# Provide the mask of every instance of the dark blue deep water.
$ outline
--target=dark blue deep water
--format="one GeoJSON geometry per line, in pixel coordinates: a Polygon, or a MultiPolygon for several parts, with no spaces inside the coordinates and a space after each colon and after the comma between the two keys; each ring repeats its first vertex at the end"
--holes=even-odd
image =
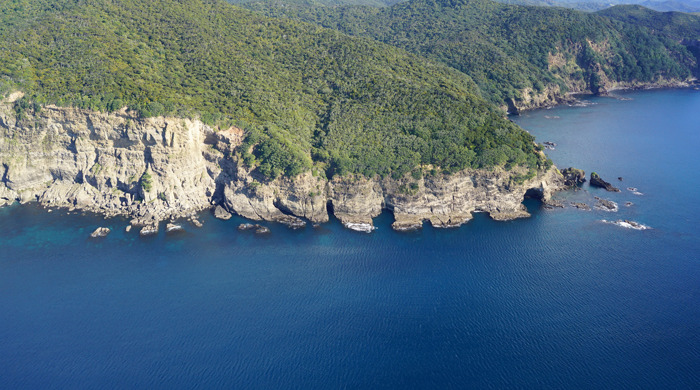
{"type": "Polygon", "coordinates": [[[564,107],[527,113],[515,120],[543,141],[557,142],[556,150],[547,152],[559,167],[574,166],[596,173],[624,189],[619,195],[589,188],[559,195],[565,201],[591,202],[596,195],[619,203],[618,213],[567,209],[544,210],[537,201],[526,201],[533,218],[498,223],[481,214],[460,229],[439,230],[426,226],[421,232],[402,234],[390,230],[391,216],[387,213],[374,220],[379,229],[370,235],[347,231],[335,220],[319,228],[294,231],[272,224],[269,238],[236,231],[241,218],[224,222],[205,215],[201,230],[187,224],[187,233],[143,239],[123,231],[127,221],[19,206],[0,209],[0,389],[100,388],[298,388],[590,388],[697,389],[700,383],[700,162],[700,90],[669,90],[618,94],[626,99],[592,98],[588,107],[564,107]],[[641,232],[602,222],[628,218],[653,228],[641,232]],[[101,241],[86,238],[98,226],[110,226],[114,232],[101,241]],[[643,195],[634,195],[627,187],[636,187],[643,195]]]}

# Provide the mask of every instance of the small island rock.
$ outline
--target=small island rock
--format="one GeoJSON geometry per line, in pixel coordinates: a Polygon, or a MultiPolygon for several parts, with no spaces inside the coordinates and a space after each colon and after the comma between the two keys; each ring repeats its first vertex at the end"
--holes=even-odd
{"type": "Polygon", "coordinates": [[[618,210],[618,206],[615,202],[597,197],[594,198],[598,201],[596,202],[595,208],[600,210],[613,212],[617,212],[618,210]]]}
{"type": "Polygon", "coordinates": [[[168,223],[166,226],[166,232],[170,233],[171,232],[181,231],[184,230],[181,225],[176,224],[172,223],[168,223]]]}
{"type": "Polygon", "coordinates": [[[158,231],[158,224],[156,223],[151,223],[153,224],[148,224],[143,227],[140,231],[140,235],[143,236],[147,236],[156,234],[158,231]]]}
{"type": "Polygon", "coordinates": [[[590,211],[591,210],[590,206],[584,203],[572,202],[571,201],[571,205],[576,208],[579,209],[586,211],[590,211]]]}
{"type": "Polygon", "coordinates": [[[238,230],[240,231],[244,231],[253,229],[259,226],[260,225],[256,225],[248,223],[243,223],[238,226],[238,230]]]}
{"type": "Polygon", "coordinates": [[[104,237],[108,235],[111,231],[109,228],[104,227],[100,227],[91,233],[90,237],[93,238],[104,237]]]}
{"type": "Polygon", "coordinates": [[[268,227],[262,226],[257,225],[257,229],[256,227],[255,232],[257,234],[268,234],[270,233],[270,229],[268,227]]]}
{"type": "Polygon", "coordinates": [[[610,192],[620,192],[620,190],[604,180],[595,172],[591,173],[590,181],[590,185],[594,187],[598,187],[603,188],[610,192]]]}

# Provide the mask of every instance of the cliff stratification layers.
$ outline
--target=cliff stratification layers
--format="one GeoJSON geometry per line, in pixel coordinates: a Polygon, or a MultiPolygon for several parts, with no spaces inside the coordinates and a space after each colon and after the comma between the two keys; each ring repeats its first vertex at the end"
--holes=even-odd
{"type": "Polygon", "coordinates": [[[14,111],[13,103],[21,94],[14,94],[0,105],[0,204],[35,201],[47,206],[77,208],[110,215],[126,215],[135,218],[135,224],[147,224],[170,218],[184,217],[215,204],[249,219],[277,221],[294,225],[304,219],[318,224],[329,220],[329,210],[347,226],[371,229],[372,219],[384,209],[392,210],[396,220],[393,227],[400,229],[420,227],[424,220],[441,227],[457,226],[469,220],[474,211],[488,212],[493,219],[502,220],[528,216],[521,202],[526,194],[548,199],[553,192],[565,187],[561,176],[554,167],[525,181],[523,169],[467,170],[449,175],[438,173],[400,179],[370,179],[352,176],[336,177],[330,180],[307,172],[294,178],[279,178],[268,183],[237,161],[233,151],[242,143],[243,133],[240,129],[217,130],[197,120],[174,118],[137,118],[124,111],[108,114],[79,109],[48,106],[19,114],[14,111]]]}

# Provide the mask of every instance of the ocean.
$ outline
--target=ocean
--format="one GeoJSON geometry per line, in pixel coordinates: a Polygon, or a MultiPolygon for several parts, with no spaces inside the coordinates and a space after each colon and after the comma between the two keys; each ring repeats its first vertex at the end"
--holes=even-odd
{"type": "Polygon", "coordinates": [[[146,388],[151,389],[265,389],[470,388],[697,389],[700,383],[700,187],[700,91],[684,89],[616,93],[615,97],[583,97],[585,105],[533,111],[511,118],[542,141],[557,143],[548,154],[559,168],[572,166],[596,173],[622,190],[617,194],[584,185],[580,190],[557,194],[557,200],[595,205],[595,196],[617,202],[619,211],[544,208],[535,200],[525,201],[532,218],[497,223],[481,213],[459,229],[436,229],[429,226],[412,233],[393,232],[388,211],[375,219],[376,230],[370,234],[348,231],[335,219],[317,228],[294,230],[271,223],[268,237],[236,230],[241,218],[221,221],[204,212],[202,229],[186,224],[186,231],[143,239],[124,230],[127,220],[57,210],[50,213],[33,205],[0,208],[0,389],[146,388]],[[87,238],[97,226],[108,226],[114,231],[104,239],[87,238]],[[611,221],[635,221],[650,228],[637,231],[611,221]]]}

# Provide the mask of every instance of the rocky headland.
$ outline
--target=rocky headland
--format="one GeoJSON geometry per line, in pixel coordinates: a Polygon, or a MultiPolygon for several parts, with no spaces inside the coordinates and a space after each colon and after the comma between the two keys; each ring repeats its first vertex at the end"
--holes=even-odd
{"type": "Polygon", "coordinates": [[[329,210],[348,227],[364,230],[372,229],[372,219],[386,209],[391,210],[395,216],[394,228],[401,230],[419,228],[425,220],[438,227],[458,226],[470,220],[474,211],[487,212],[495,220],[506,220],[529,216],[521,201],[526,196],[548,200],[553,192],[566,187],[563,176],[553,167],[530,178],[524,168],[481,170],[467,170],[447,175],[439,173],[399,179],[346,176],[329,179],[308,172],[295,177],[266,181],[237,160],[235,149],[243,142],[244,132],[238,128],[216,129],[197,120],[159,117],[145,119],[136,117],[124,110],[112,114],[47,105],[36,112],[27,110],[19,119],[12,102],[22,96],[15,93],[0,103],[0,204],[36,202],[48,207],[62,207],[94,211],[108,216],[123,215],[131,217],[133,226],[141,228],[140,234],[147,235],[157,232],[159,221],[192,218],[195,212],[214,207],[218,217],[225,219],[234,213],[250,219],[280,222],[293,227],[302,227],[306,222],[321,223],[329,220],[329,210]]]}

